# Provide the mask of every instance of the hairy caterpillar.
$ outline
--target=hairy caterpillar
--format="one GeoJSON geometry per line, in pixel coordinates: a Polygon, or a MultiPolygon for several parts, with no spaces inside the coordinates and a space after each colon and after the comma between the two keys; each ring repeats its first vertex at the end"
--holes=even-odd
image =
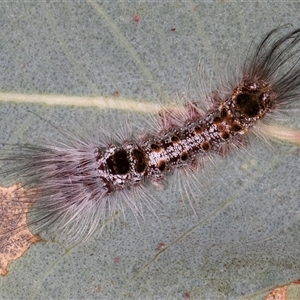
{"type": "Polygon", "coordinates": [[[229,83],[226,91],[213,93],[210,97],[211,106],[203,113],[198,107],[198,103],[187,103],[183,111],[164,110],[160,113],[161,123],[153,132],[131,138],[110,139],[99,141],[71,139],[68,143],[55,145],[17,145],[9,148],[10,154],[1,158],[3,165],[1,171],[2,176],[10,176],[23,181],[29,189],[27,193],[35,200],[30,212],[30,219],[37,233],[45,231],[50,232],[67,244],[73,245],[87,239],[95,230],[106,215],[110,215],[127,205],[135,215],[141,215],[144,204],[150,206],[154,200],[146,191],[145,185],[148,181],[160,187],[172,172],[196,173],[202,170],[202,160],[215,154],[225,155],[232,148],[239,148],[244,144],[245,136],[248,132],[261,133],[263,125],[278,113],[292,105],[300,95],[300,67],[298,53],[299,49],[300,29],[283,34],[281,28],[270,31],[258,45],[255,51],[246,59],[241,71],[240,77],[229,83]]]}

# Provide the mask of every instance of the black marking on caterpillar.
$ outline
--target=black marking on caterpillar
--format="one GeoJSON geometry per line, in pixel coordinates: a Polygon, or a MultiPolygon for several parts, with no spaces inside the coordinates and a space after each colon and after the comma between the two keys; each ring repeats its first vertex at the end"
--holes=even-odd
{"type": "Polygon", "coordinates": [[[225,155],[232,146],[238,147],[242,146],[246,132],[255,132],[256,126],[282,109],[286,108],[300,96],[300,73],[299,54],[300,28],[284,34],[281,33],[282,28],[277,28],[267,34],[250,57],[244,63],[241,76],[234,84],[230,83],[228,91],[222,94],[215,92],[211,97],[212,107],[204,113],[197,108],[197,103],[188,103],[184,112],[177,112],[169,110],[162,111],[160,128],[156,133],[146,134],[142,137],[129,140],[112,141],[96,145],[90,142],[86,143],[77,141],[70,145],[52,146],[20,145],[16,147],[17,151],[2,159],[7,162],[2,171],[4,175],[18,174],[29,185],[33,198],[37,199],[31,213],[38,232],[48,230],[57,236],[61,236],[66,243],[73,244],[86,240],[94,231],[107,214],[111,214],[125,204],[137,215],[142,214],[142,205],[150,205],[154,200],[145,192],[144,183],[152,182],[158,185],[165,180],[169,174],[177,170],[198,172],[202,158],[215,154],[225,155]],[[288,67],[290,63],[294,63],[292,67],[288,67]]]}

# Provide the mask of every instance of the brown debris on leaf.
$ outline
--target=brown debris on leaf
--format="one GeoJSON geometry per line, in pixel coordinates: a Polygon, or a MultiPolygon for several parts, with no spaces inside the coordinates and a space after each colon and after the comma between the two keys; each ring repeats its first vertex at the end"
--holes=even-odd
{"type": "Polygon", "coordinates": [[[9,262],[20,257],[32,244],[41,240],[40,237],[31,233],[27,225],[27,217],[26,217],[28,210],[32,204],[32,200],[28,199],[27,200],[26,191],[19,183],[8,188],[0,187],[0,275],[6,275],[9,262]]]}
{"type": "Polygon", "coordinates": [[[277,287],[270,292],[264,299],[265,300],[296,300],[300,299],[300,280],[298,280],[285,285],[286,286],[277,287]]]}
{"type": "Polygon", "coordinates": [[[270,292],[266,298],[264,299],[267,300],[287,300],[286,295],[286,290],[287,290],[286,286],[282,286],[284,287],[276,288],[270,292]]]}

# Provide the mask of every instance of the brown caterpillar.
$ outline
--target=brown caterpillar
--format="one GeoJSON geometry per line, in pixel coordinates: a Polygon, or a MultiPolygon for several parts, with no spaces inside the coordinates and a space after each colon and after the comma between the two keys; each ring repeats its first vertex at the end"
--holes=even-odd
{"type": "Polygon", "coordinates": [[[228,84],[227,93],[214,93],[211,97],[211,107],[204,113],[198,109],[197,103],[187,103],[183,112],[167,110],[160,112],[161,123],[156,131],[136,138],[101,142],[81,142],[77,140],[71,141],[69,145],[18,145],[11,148],[11,154],[0,158],[4,163],[1,172],[2,176],[12,176],[25,182],[33,199],[37,199],[30,211],[32,222],[37,232],[49,231],[68,244],[75,244],[88,238],[107,214],[112,214],[125,204],[137,215],[142,214],[142,205],[150,206],[154,199],[145,191],[145,183],[150,182],[160,185],[174,171],[183,170],[187,173],[201,172],[203,158],[216,154],[225,155],[232,147],[237,148],[243,146],[244,136],[249,132],[258,132],[259,124],[268,120],[297,101],[300,94],[300,71],[299,54],[300,28],[283,34],[281,27],[268,33],[258,45],[253,54],[248,55],[242,68],[240,78],[228,84]]]}

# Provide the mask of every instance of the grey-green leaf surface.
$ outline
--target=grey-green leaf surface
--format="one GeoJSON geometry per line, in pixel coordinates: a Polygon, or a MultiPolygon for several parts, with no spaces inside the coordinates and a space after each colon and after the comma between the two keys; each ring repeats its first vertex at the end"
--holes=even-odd
{"type": "MultiPolygon", "coordinates": [[[[156,216],[145,208],[144,218],[137,221],[129,211],[125,212],[126,219],[117,221],[113,227],[93,236],[88,242],[69,251],[54,242],[42,243],[32,246],[24,256],[10,265],[8,275],[0,279],[0,299],[225,299],[250,298],[271,288],[300,278],[300,254],[299,151],[291,144],[270,144],[254,138],[244,151],[234,152],[225,158],[214,157],[211,161],[207,161],[199,178],[199,189],[194,191],[193,210],[187,199],[180,199],[179,186],[169,185],[162,191],[149,190],[160,204],[155,209],[156,216]]],[[[290,23],[299,27],[300,4],[275,2],[177,1],[146,2],[142,1],[1,1],[0,6],[0,90],[1,142],[40,142],[44,137],[49,141],[58,140],[58,128],[79,136],[87,132],[93,133],[102,128],[118,131],[128,123],[141,129],[141,124],[146,115],[127,111],[76,106],[32,104],[30,94],[79,96],[83,102],[90,96],[111,97],[116,91],[123,97],[133,101],[156,105],[160,101],[167,103],[184,94],[191,99],[204,99],[203,90],[197,87],[204,86],[208,92],[212,86],[211,77],[198,66],[198,61],[216,77],[228,78],[226,68],[216,66],[216,57],[225,66],[230,55],[239,64],[253,39],[282,24],[290,23]],[[5,102],[7,93],[22,95],[26,102],[5,102]],[[52,123],[44,122],[29,110],[52,123]]],[[[299,110],[294,109],[287,126],[299,128],[299,110]]]]}

